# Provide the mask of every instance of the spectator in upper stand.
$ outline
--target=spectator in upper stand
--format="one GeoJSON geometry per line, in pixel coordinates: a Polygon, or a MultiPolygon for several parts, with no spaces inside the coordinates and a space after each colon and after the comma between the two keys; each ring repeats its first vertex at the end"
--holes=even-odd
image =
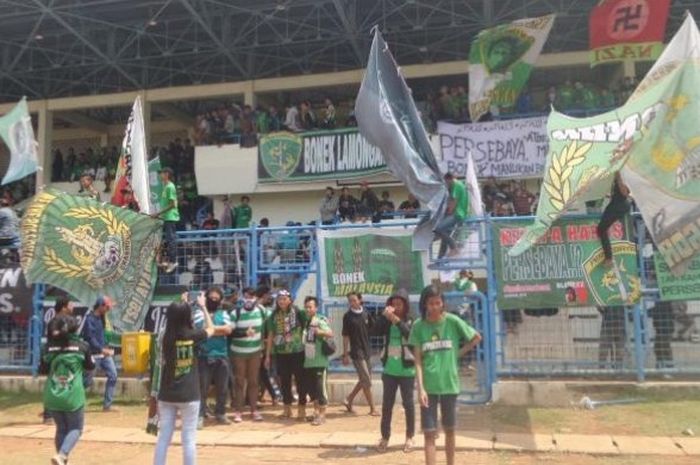
{"type": "Polygon", "coordinates": [[[249,105],[245,105],[240,119],[241,125],[241,132],[240,147],[254,147],[257,143],[257,138],[254,117],[251,106],[249,105]]]}
{"type": "Polygon", "coordinates": [[[390,199],[390,195],[388,191],[383,191],[381,195],[382,199],[378,204],[378,213],[383,216],[384,214],[391,213],[395,211],[395,207],[394,203],[390,199]]]}
{"type": "Polygon", "coordinates": [[[11,207],[9,201],[5,198],[0,198],[0,246],[10,246],[19,249],[21,243],[19,229],[19,220],[16,213],[11,207]]]}
{"type": "Polygon", "coordinates": [[[287,110],[285,119],[284,123],[284,127],[289,131],[294,132],[301,132],[303,129],[301,125],[301,120],[298,108],[295,104],[290,104],[287,110]]]}
{"type": "Polygon", "coordinates": [[[357,213],[357,201],[349,192],[348,187],[343,187],[339,198],[339,202],[338,213],[340,217],[341,222],[346,221],[354,221],[357,213]]]}
{"type": "Polygon", "coordinates": [[[301,125],[304,130],[311,130],[316,128],[317,124],[317,119],[315,114],[311,106],[310,101],[306,100],[301,103],[300,117],[301,121],[301,125]]]}
{"type": "Polygon", "coordinates": [[[349,105],[350,111],[347,117],[346,123],[346,127],[357,127],[357,122],[355,112],[355,101],[351,100],[349,105]]]}
{"type": "Polygon", "coordinates": [[[549,112],[552,107],[557,107],[558,103],[557,90],[555,86],[552,86],[548,89],[547,94],[547,103],[544,109],[545,112],[549,112]]]}
{"type": "Polygon", "coordinates": [[[517,113],[522,114],[527,114],[533,112],[532,96],[528,90],[524,88],[517,100],[516,105],[516,109],[517,113]]]}
{"type": "Polygon", "coordinates": [[[269,131],[272,132],[281,131],[283,128],[281,117],[275,105],[271,105],[268,110],[269,116],[268,115],[269,125],[269,131]]]}
{"type": "Polygon", "coordinates": [[[512,200],[513,208],[515,215],[520,216],[527,216],[532,214],[532,208],[534,197],[530,192],[526,190],[522,182],[517,184],[517,186],[513,195],[512,200]]]}
{"type": "Polygon", "coordinates": [[[199,145],[203,145],[209,142],[210,127],[209,122],[205,114],[197,115],[195,126],[195,143],[199,145]]]}
{"type": "Polygon", "coordinates": [[[76,180],[71,178],[76,165],[77,161],[76,155],[73,147],[69,147],[67,153],[65,166],[62,175],[62,180],[72,181],[76,180]]]}
{"type": "Polygon", "coordinates": [[[339,204],[339,200],[334,194],[334,189],[330,186],[326,188],[326,192],[321,202],[320,207],[320,211],[321,221],[323,225],[329,225],[334,223],[336,219],[336,215],[338,210],[339,204]]]}
{"type": "Polygon", "coordinates": [[[323,119],[321,123],[321,127],[325,129],[334,129],[336,126],[336,110],[330,98],[326,98],[324,102],[325,107],[324,110],[323,119]]]}
{"type": "MultiPolygon", "coordinates": [[[[420,209],[420,204],[413,194],[409,193],[407,200],[403,201],[399,206],[399,210],[403,212],[414,212],[420,209]]],[[[414,214],[404,214],[404,218],[408,219],[418,217],[414,214]]]]}
{"type": "Polygon", "coordinates": [[[88,173],[83,173],[80,179],[81,188],[79,192],[79,195],[90,198],[99,202],[101,200],[99,192],[95,188],[93,184],[94,180],[92,174],[88,173]]]}
{"type": "Polygon", "coordinates": [[[379,200],[373,190],[369,187],[369,183],[366,181],[361,182],[361,195],[358,210],[358,216],[362,218],[371,218],[375,219],[378,209],[379,200]]]}
{"type": "Polygon", "coordinates": [[[231,112],[226,109],[222,109],[220,114],[224,122],[223,127],[223,137],[219,139],[219,142],[230,142],[234,141],[235,137],[236,125],[235,126],[234,116],[231,112]]]}
{"type": "Polygon", "coordinates": [[[60,149],[55,149],[53,157],[52,171],[51,182],[58,182],[63,180],[63,176],[64,164],[63,155],[60,149]]]}
{"type": "Polygon", "coordinates": [[[561,111],[564,110],[569,110],[575,107],[575,90],[570,80],[567,80],[564,85],[559,88],[557,94],[557,110],[561,111]]]}
{"type": "Polygon", "coordinates": [[[241,197],[241,203],[233,209],[232,215],[233,221],[233,227],[236,229],[245,229],[249,228],[252,217],[252,209],[250,205],[250,197],[246,195],[241,197]]]}
{"type": "Polygon", "coordinates": [[[615,94],[609,90],[604,87],[601,92],[600,99],[600,103],[603,108],[607,109],[614,108],[616,104],[615,94]]]}
{"type": "Polygon", "coordinates": [[[207,230],[214,230],[219,229],[220,223],[220,221],[214,217],[213,211],[209,211],[206,218],[202,224],[200,229],[207,230]]]}
{"type": "Polygon", "coordinates": [[[452,97],[450,94],[449,88],[446,86],[442,86],[440,89],[439,104],[439,108],[438,119],[453,119],[452,106],[452,97]]]}
{"type": "Polygon", "coordinates": [[[270,132],[270,120],[268,112],[260,105],[256,108],[255,115],[255,126],[258,134],[266,134],[270,132]]]}

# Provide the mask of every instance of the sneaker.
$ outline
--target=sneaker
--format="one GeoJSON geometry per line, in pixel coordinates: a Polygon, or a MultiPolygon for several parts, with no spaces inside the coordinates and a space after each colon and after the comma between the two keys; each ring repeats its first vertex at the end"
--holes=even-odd
{"type": "Polygon", "coordinates": [[[158,434],[158,425],[157,421],[155,421],[149,420],[146,427],[146,433],[150,435],[157,436],[158,434]]]}
{"type": "Polygon", "coordinates": [[[263,416],[260,412],[256,411],[252,413],[252,417],[253,421],[258,422],[263,421],[263,416]]]}
{"type": "Polygon", "coordinates": [[[61,454],[60,453],[51,458],[51,464],[54,465],[66,465],[67,462],[65,457],[61,454]]]}
{"type": "Polygon", "coordinates": [[[236,412],[235,414],[234,412],[233,421],[235,423],[240,423],[243,421],[241,413],[236,412]]]}
{"type": "Polygon", "coordinates": [[[325,416],[316,416],[311,423],[312,426],[319,426],[325,424],[326,421],[325,416]]]}
{"type": "Polygon", "coordinates": [[[103,412],[106,413],[118,413],[119,411],[119,410],[111,406],[107,406],[109,407],[103,407],[103,412]]]}
{"type": "Polygon", "coordinates": [[[197,426],[197,430],[202,430],[204,427],[204,418],[201,416],[198,417],[197,426]]]}
{"type": "Polygon", "coordinates": [[[216,416],[216,423],[220,425],[230,425],[231,423],[231,421],[224,415],[220,415],[216,416]]]}

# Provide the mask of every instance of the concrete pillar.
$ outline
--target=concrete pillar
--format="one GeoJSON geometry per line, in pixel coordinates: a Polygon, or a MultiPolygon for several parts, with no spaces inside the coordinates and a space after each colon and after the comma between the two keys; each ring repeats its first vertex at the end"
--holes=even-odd
{"type": "Polygon", "coordinates": [[[38,128],[37,135],[38,149],[39,169],[36,175],[36,191],[38,192],[51,180],[52,160],[52,149],[51,145],[53,125],[53,111],[48,110],[48,100],[42,100],[39,105],[38,112],[38,128]]]}
{"type": "Polygon", "coordinates": [[[244,93],[244,105],[249,105],[253,108],[255,108],[256,104],[256,99],[255,95],[254,88],[251,81],[250,85],[246,86],[246,89],[244,93]]]}
{"type": "Polygon", "coordinates": [[[100,147],[108,147],[108,137],[109,135],[105,133],[100,135],[100,147]]]}

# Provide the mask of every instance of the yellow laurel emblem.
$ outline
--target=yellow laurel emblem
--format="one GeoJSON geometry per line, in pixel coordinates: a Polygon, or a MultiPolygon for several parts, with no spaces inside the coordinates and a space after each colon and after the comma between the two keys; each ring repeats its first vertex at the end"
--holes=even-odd
{"type": "Polygon", "coordinates": [[[65,214],[66,216],[78,219],[85,219],[100,218],[106,226],[108,234],[113,235],[121,235],[128,231],[127,225],[116,218],[112,211],[104,209],[100,209],[93,207],[81,207],[77,208],[71,208],[65,214]]]}
{"type": "Polygon", "coordinates": [[[44,263],[49,271],[61,274],[72,278],[88,276],[91,270],[90,266],[70,264],[61,259],[53,249],[47,248],[46,253],[43,258],[44,263]]]}
{"type": "Polygon", "coordinates": [[[592,143],[586,143],[579,146],[578,141],[574,141],[563,149],[559,155],[553,153],[552,162],[548,170],[543,184],[550,197],[549,200],[550,204],[555,210],[560,211],[564,209],[571,199],[572,192],[570,179],[574,171],[574,167],[580,164],[585,160],[585,156],[592,147],[592,143]]]}

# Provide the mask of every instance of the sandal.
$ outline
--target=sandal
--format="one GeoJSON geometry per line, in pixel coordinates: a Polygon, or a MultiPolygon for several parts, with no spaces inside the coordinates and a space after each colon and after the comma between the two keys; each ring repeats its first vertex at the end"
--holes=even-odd
{"type": "Polygon", "coordinates": [[[344,399],[342,403],[342,404],[345,408],[348,414],[349,413],[354,413],[354,411],[351,403],[346,399],[344,399]]]}
{"type": "Polygon", "coordinates": [[[386,452],[388,448],[388,444],[389,440],[384,438],[382,438],[379,442],[377,446],[377,451],[381,453],[386,452]]]}
{"type": "Polygon", "coordinates": [[[405,443],[404,445],[403,452],[405,453],[409,453],[412,451],[414,443],[413,438],[407,438],[405,443]]]}

